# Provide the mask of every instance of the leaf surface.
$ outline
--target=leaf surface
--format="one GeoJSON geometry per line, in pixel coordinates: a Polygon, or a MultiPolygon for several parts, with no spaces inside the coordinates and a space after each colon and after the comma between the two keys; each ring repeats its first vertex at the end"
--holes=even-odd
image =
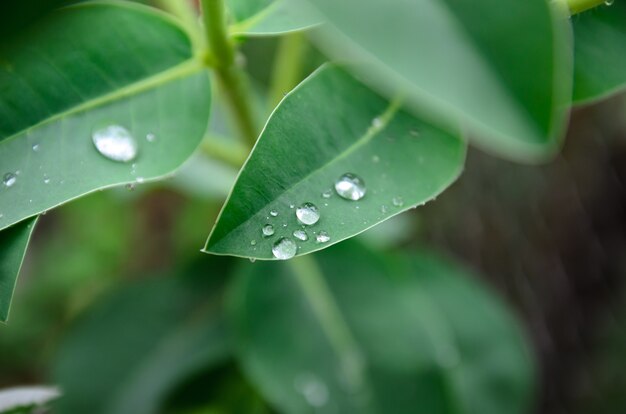
{"type": "Polygon", "coordinates": [[[576,16],[572,18],[575,40],[574,102],[582,103],[604,98],[626,89],[626,4],[622,1],[616,1],[611,7],[602,6],[576,16]]]}
{"type": "Polygon", "coordinates": [[[315,251],[355,235],[388,218],[437,196],[457,178],[463,167],[466,145],[462,140],[428,124],[403,111],[397,101],[390,103],[354,79],[339,67],[330,65],[322,67],[286,96],[271,116],[252,153],[242,170],[205,247],[205,252],[263,259],[273,259],[272,246],[281,237],[291,238],[299,243],[299,255],[315,251]],[[366,196],[358,201],[349,201],[340,197],[333,189],[336,180],[345,173],[356,174],[365,181],[366,196]],[[301,226],[296,217],[296,208],[307,202],[315,204],[322,216],[313,226],[301,226]],[[306,230],[309,240],[301,242],[293,238],[293,231],[306,230]],[[274,227],[274,236],[263,237],[262,229],[267,223],[274,227]],[[328,233],[330,241],[321,244],[315,240],[323,231],[328,233]],[[329,190],[330,198],[322,197],[329,190]],[[269,213],[275,210],[276,218],[269,213]]]}
{"type": "Polygon", "coordinates": [[[247,375],[271,403],[283,413],[378,413],[393,414],[422,412],[432,414],[492,414],[528,412],[532,391],[532,362],[517,324],[503,306],[480,285],[468,278],[467,272],[427,252],[418,252],[410,257],[379,255],[350,241],[317,254],[319,269],[313,264],[310,256],[285,263],[255,263],[237,278],[231,309],[238,347],[238,356],[247,375]]]}
{"type": "Polygon", "coordinates": [[[280,35],[296,31],[308,29],[317,26],[323,22],[314,15],[303,14],[295,11],[289,5],[290,0],[230,0],[230,7],[237,22],[230,27],[230,34],[237,36],[267,36],[280,35]]]}
{"type": "Polygon", "coordinates": [[[190,42],[186,33],[167,17],[149,8],[125,3],[96,3],[83,4],[58,10],[22,37],[19,42],[6,46],[0,53],[0,166],[0,178],[15,177],[11,186],[0,185],[0,229],[92,191],[121,184],[158,178],[170,173],[192,154],[205,132],[209,114],[210,92],[208,73],[193,56],[190,42]],[[127,162],[118,162],[104,156],[95,147],[92,135],[98,130],[114,125],[123,127],[133,136],[138,149],[136,158],[127,162]]]}
{"type": "Polygon", "coordinates": [[[292,0],[292,11],[314,16],[328,23],[319,31],[318,46],[337,59],[354,62],[354,70],[366,76],[370,84],[388,95],[403,91],[420,115],[428,112],[431,118],[441,123],[462,124],[483,148],[514,159],[532,161],[551,155],[557,150],[565,128],[571,95],[571,74],[572,68],[570,30],[565,11],[552,6],[544,0],[483,0],[470,2],[463,0],[341,0],[292,0]]]}
{"type": "Polygon", "coordinates": [[[5,323],[8,319],[12,296],[15,288],[16,283],[29,242],[37,220],[37,218],[32,218],[0,232],[0,321],[5,323]]]}

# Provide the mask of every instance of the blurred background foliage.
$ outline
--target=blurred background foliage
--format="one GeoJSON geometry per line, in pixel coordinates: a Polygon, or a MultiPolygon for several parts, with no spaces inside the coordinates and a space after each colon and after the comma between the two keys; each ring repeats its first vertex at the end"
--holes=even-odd
{"type": "MultiPolygon", "coordinates": [[[[360,349],[373,364],[370,379],[380,393],[378,412],[414,412],[417,404],[427,412],[534,413],[617,413],[626,411],[626,301],[623,282],[626,263],[626,107],[622,96],[575,110],[563,153],[547,166],[522,166],[471,150],[463,177],[436,201],[395,218],[350,241],[315,255],[324,279],[360,349]],[[420,323],[434,317],[425,325],[451,327],[462,354],[443,357],[429,352],[420,323]],[[464,411],[450,401],[460,397],[471,399],[475,411],[464,411]],[[425,311],[419,295],[427,295],[441,309],[425,311]],[[377,363],[407,369],[404,376],[376,368],[377,363]],[[449,374],[464,385],[451,392],[445,385],[449,374]],[[399,311],[391,305],[406,301],[417,309],[399,311]],[[500,350],[514,350],[500,359],[493,354],[500,350]],[[416,281],[411,280],[410,262],[414,262],[416,281]],[[421,370],[415,377],[413,365],[421,370]]],[[[72,413],[164,413],[196,414],[300,412],[359,412],[360,395],[348,393],[322,410],[321,405],[342,381],[324,370],[349,362],[352,354],[333,356],[309,313],[317,311],[293,288],[298,278],[287,265],[201,255],[199,251],[236,176],[236,168],[205,156],[201,150],[176,176],[163,182],[98,192],[50,212],[40,219],[19,280],[9,323],[0,327],[0,388],[45,383],[59,385],[66,394],[52,409],[72,413]],[[320,383],[318,375],[338,382],[320,383]],[[291,378],[304,375],[303,383],[291,378]]],[[[242,54],[263,108],[280,39],[246,39],[242,54]]],[[[41,1],[36,5],[2,4],[0,34],[8,36],[64,1],[41,1]]],[[[221,143],[236,159],[239,149],[231,141],[232,123],[215,104],[208,139],[221,143]]],[[[308,44],[300,78],[304,78],[326,58],[308,44]]]]}

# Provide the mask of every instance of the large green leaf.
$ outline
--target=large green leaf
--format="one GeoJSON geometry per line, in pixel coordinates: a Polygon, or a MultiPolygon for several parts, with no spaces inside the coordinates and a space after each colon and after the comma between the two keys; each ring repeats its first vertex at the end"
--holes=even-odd
{"type": "Polygon", "coordinates": [[[0,229],[92,191],[124,183],[153,179],[170,173],[192,154],[205,132],[209,112],[210,92],[208,73],[194,57],[188,35],[166,16],[149,8],[125,3],[86,3],[57,11],[15,43],[1,50],[0,81],[0,179],[12,173],[17,178],[11,187],[0,184],[0,229]],[[138,154],[135,160],[126,163],[113,161],[100,154],[92,141],[93,131],[109,125],[118,125],[127,129],[138,142],[138,154]]]}
{"type": "Polygon", "coordinates": [[[122,288],[91,309],[71,330],[61,345],[61,351],[54,370],[54,377],[64,393],[55,412],[70,413],[152,414],[158,411],[170,392],[179,384],[200,371],[223,361],[228,355],[230,344],[222,318],[219,296],[227,271],[221,260],[212,260],[206,265],[187,274],[154,279],[122,288]]]}
{"type": "Polygon", "coordinates": [[[287,263],[260,263],[250,266],[237,280],[231,306],[239,358],[248,376],[271,403],[285,413],[378,413],[479,414],[525,413],[529,407],[532,388],[533,363],[516,323],[497,300],[467,276],[466,272],[425,252],[408,257],[383,257],[352,242],[347,242],[316,255],[319,260],[319,270],[310,255],[287,263]]]}
{"type": "Polygon", "coordinates": [[[36,217],[18,224],[6,230],[0,232],[0,321],[6,322],[8,318],[12,296],[29,241],[36,223],[36,217]]]}
{"type": "Polygon", "coordinates": [[[580,103],[602,98],[626,89],[626,2],[617,0],[611,7],[599,7],[572,18],[574,28],[575,42],[574,102],[580,103]]]}
{"type": "Polygon", "coordinates": [[[571,93],[571,75],[572,67],[570,35],[565,11],[545,0],[386,0],[294,0],[289,3],[294,11],[306,15],[316,14],[320,20],[328,21],[325,30],[320,30],[318,45],[333,56],[357,62],[354,69],[367,76],[370,84],[389,93],[399,89],[406,93],[410,102],[423,113],[427,110],[433,118],[448,122],[460,122],[467,127],[478,144],[487,149],[515,159],[532,160],[552,154],[557,150],[565,128],[571,93]]]}
{"type": "Polygon", "coordinates": [[[286,34],[287,33],[311,28],[320,24],[321,20],[316,16],[312,14],[304,14],[296,12],[289,6],[289,0],[230,0],[230,5],[236,21],[230,28],[230,33],[237,36],[265,36],[286,34]]]}
{"type": "Polygon", "coordinates": [[[303,242],[298,241],[300,254],[312,252],[353,236],[386,219],[435,197],[451,184],[462,171],[466,145],[460,138],[447,134],[401,110],[398,104],[388,102],[335,66],[322,67],[290,93],[275,110],[264,129],[254,150],[242,170],[205,247],[206,252],[272,260],[272,246],[280,237],[294,238],[291,233],[302,228],[296,219],[295,208],[306,202],[314,203],[322,214],[319,223],[305,228],[310,240],[303,242]],[[333,188],[336,180],[345,173],[357,174],[366,182],[367,194],[359,201],[348,201],[335,194],[326,199],[321,194],[333,188]],[[316,236],[322,231],[328,232],[331,240],[325,243],[316,243],[316,236]],[[271,223],[276,233],[271,237],[263,237],[262,228],[271,223]],[[272,210],[279,214],[275,218],[269,214],[272,210]]]}

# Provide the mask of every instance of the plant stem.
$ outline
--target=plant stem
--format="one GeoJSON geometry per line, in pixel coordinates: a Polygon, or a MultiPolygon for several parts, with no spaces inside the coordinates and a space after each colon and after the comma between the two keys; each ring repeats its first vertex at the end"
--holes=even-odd
{"type": "Polygon", "coordinates": [[[236,49],[234,43],[228,38],[224,0],[201,0],[203,20],[207,42],[211,53],[210,59],[220,84],[221,90],[225,96],[240,132],[245,141],[252,147],[256,141],[257,132],[248,91],[248,86],[243,73],[235,64],[236,49]]]}
{"type": "Polygon", "coordinates": [[[230,140],[209,135],[204,138],[200,145],[200,149],[202,153],[210,157],[221,161],[239,170],[245,161],[248,155],[248,148],[242,145],[241,143],[230,140]]]}
{"type": "Polygon", "coordinates": [[[572,15],[579,13],[598,6],[604,4],[606,0],[564,0],[568,7],[572,15]]]}
{"type": "Polygon", "coordinates": [[[355,388],[363,387],[365,363],[361,351],[351,333],[347,323],[334,299],[332,294],[314,258],[310,255],[305,255],[288,261],[297,281],[310,304],[314,314],[318,320],[323,331],[337,355],[348,383],[355,388]]]}
{"type": "Polygon", "coordinates": [[[269,101],[270,109],[272,109],[281,101],[285,94],[295,87],[301,79],[303,60],[307,47],[303,33],[297,32],[284,36],[280,41],[273,67],[273,73],[271,85],[269,101]]]}

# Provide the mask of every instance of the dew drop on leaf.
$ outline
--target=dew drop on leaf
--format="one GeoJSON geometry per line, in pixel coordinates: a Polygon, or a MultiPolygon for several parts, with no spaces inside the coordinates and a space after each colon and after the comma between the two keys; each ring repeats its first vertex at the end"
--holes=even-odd
{"type": "Polygon", "coordinates": [[[136,141],[127,129],[118,125],[109,125],[109,126],[95,130],[92,135],[93,142],[98,152],[108,159],[119,162],[129,162],[136,158],[138,150],[138,146],[136,141]]]}
{"type": "Polygon", "coordinates": [[[274,233],[274,228],[271,224],[267,224],[262,228],[262,232],[265,237],[269,237],[273,235],[274,233]]]}
{"type": "Polygon", "coordinates": [[[9,172],[10,173],[6,173],[3,178],[3,185],[6,187],[11,187],[16,183],[17,179],[17,178],[16,174],[9,172]]]}
{"type": "Polygon", "coordinates": [[[277,210],[271,210],[270,212],[270,216],[275,217],[277,217],[279,214],[277,210]]]}
{"type": "Polygon", "coordinates": [[[605,0],[605,2],[604,2],[606,6],[612,6],[614,4],[614,0],[605,0]]]}
{"type": "Polygon", "coordinates": [[[329,241],[330,241],[330,237],[326,231],[321,231],[317,234],[316,238],[316,242],[319,243],[325,243],[329,241]]]}
{"type": "Polygon", "coordinates": [[[294,387],[304,398],[308,404],[314,407],[322,407],[328,403],[329,395],[328,389],[324,382],[323,382],[314,375],[310,373],[302,373],[297,376],[294,381],[294,387]]]}
{"type": "Polygon", "coordinates": [[[341,176],[335,183],[335,189],[338,195],[345,199],[350,200],[357,201],[363,198],[366,193],[366,187],[363,179],[355,174],[350,173],[346,173],[341,176]]]}
{"type": "Polygon", "coordinates": [[[299,222],[305,225],[312,225],[318,222],[320,218],[320,214],[318,208],[313,203],[307,202],[299,206],[296,210],[296,216],[299,222]]]}
{"type": "Polygon", "coordinates": [[[404,201],[403,201],[402,197],[398,196],[392,199],[392,204],[396,207],[401,207],[404,205],[404,201]]]}
{"type": "Polygon", "coordinates": [[[156,139],[156,135],[152,133],[148,133],[146,136],[146,140],[149,142],[154,142],[156,139]]]}
{"type": "Polygon", "coordinates": [[[309,237],[305,230],[296,230],[293,232],[293,236],[299,240],[303,241],[307,241],[309,237]]]}
{"type": "Polygon", "coordinates": [[[34,144],[32,145],[32,149],[34,152],[38,152],[40,147],[39,144],[34,144]]]}
{"type": "Polygon", "coordinates": [[[294,257],[297,251],[297,247],[296,243],[292,240],[284,237],[277,240],[274,244],[272,248],[272,252],[274,256],[278,259],[282,260],[286,260],[294,257]]]}
{"type": "Polygon", "coordinates": [[[329,199],[332,195],[332,189],[328,189],[321,194],[322,198],[327,199],[329,199]]]}

